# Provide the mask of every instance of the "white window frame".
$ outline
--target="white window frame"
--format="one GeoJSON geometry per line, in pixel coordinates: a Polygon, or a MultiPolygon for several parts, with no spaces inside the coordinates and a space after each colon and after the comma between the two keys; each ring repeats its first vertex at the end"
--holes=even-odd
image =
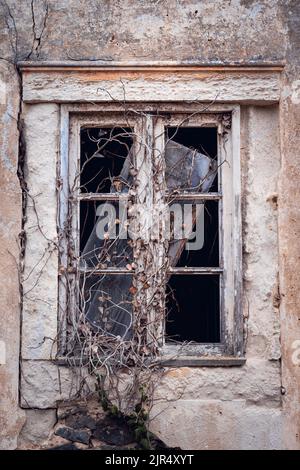
{"type": "MultiPolygon", "coordinates": [[[[179,103],[175,104],[165,103],[154,104],[138,103],[138,109],[151,113],[159,112],[164,113],[171,113],[172,118],[168,122],[168,126],[178,121],[178,117],[182,114],[190,114],[190,119],[186,126],[205,125],[218,127],[218,146],[219,170],[219,191],[222,195],[219,211],[219,222],[222,227],[220,241],[220,252],[222,263],[220,306],[221,328],[221,343],[198,344],[183,346],[165,344],[161,345],[160,351],[164,364],[175,365],[179,364],[194,365],[205,365],[210,358],[219,358],[218,366],[223,359],[228,361],[232,358],[242,358],[243,354],[242,281],[241,218],[240,146],[240,109],[238,105],[216,105],[206,106],[200,103],[192,104],[179,103]]],[[[80,148],[80,128],[84,126],[101,126],[101,123],[109,124],[109,117],[115,113],[120,114],[125,111],[119,104],[103,103],[99,105],[61,105],[61,132],[60,159],[58,170],[61,186],[59,193],[59,227],[61,250],[59,265],[59,273],[65,273],[68,269],[67,249],[68,241],[68,235],[65,229],[68,218],[68,210],[71,183],[77,168],[80,148]]],[[[66,330],[65,319],[67,304],[67,285],[60,278],[59,287],[59,336],[60,352],[64,350],[66,330]]],[[[73,222],[72,227],[74,240],[78,239],[78,217],[73,222]]],[[[163,120],[157,119],[155,133],[162,133],[163,120]]],[[[128,120],[122,124],[128,126],[128,120]]]]}

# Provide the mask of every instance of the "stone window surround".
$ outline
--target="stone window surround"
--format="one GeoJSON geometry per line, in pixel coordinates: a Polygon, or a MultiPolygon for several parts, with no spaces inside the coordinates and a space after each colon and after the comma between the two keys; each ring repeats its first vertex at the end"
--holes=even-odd
{"type": "MultiPolygon", "coordinates": [[[[149,102],[155,95],[155,101],[165,101],[167,96],[172,96],[175,82],[176,90],[174,97],[174,102],[178,102],[179,93],[183,102],[191,100],[191,89],[198,84],[200,91],[197,100],[205,102],[214,101],[212,107],[213,111],[227,111],[238,110],[238,103],[269,104],[279,103],[279,68],[270,67],[265,70],[245,70],[238,68],[229,70],[224,74],[223,70],[219,75],[216,69],[209,71],[200,70],[204,76],[203,80],[193,76],[200,74],[199,70],[177,71],[172,69],[165,71],[159,70],[160,74],[165,73],[162,79],[156,79],[154,88],[149,90],[149,102]],[[211,86],[206,87],[207,82],[211,82],[211,86]],[[220,84],[225,87],[220,91],[220,84]],[[180,91],[180,81],[183,85],[180,91]],[[166,77],[170,75],[169,82],[166,77]]],[[[60,152],[66,152],[69,130],[66,117],[70,111],[86,111],[90,109],[96,110],[94,102],[98,101],[97,105],[108,101],[104,95],[92,96],[91,85],[98,90],[108,85],[102,81],[107,71],[102,69],[98,71],[100,78],[96,80],[90,70],[72,68],[64,71],[59,67],[38,67],[25,65],[23,69],[23,98],[25,103],[60,103],[60,152]],[[76,105],[68,105],[68,101],[77,101],[76,105]],[[85,103],[93,100],[93,105],[85,103]],[[91,79],[86,84],[87,76],[91,79]],[[74,84],[74,73],[77,87],[74,84]],[[87,93],[83,94],[86,86],[87,93]]],[[[225,366],[238,365],[244,364],[244,358],[238,359],[233,357],[205,358],[185,357],[179,364],[188,366],[201,365],[225,366]]],[[[137,73],[135,68],[134,81],[140,82],[134,90],[130,89],[132,85],[129,79],[129,97],[133,95],[138,103],[144,99],[145,83],[149,79],[144,71],[137,73]]],[[[115,82],[109,84],[112,89],[111,94],[116,93],[120,98],[121,88],[118,82],[119,90],[115,82]]],[[[52,360],[53,350],[35,359],[52,360]]],[[[149,75],[153,74],[153,69],[149,66],[149,75]]],[[[24,360],[29,360],[34,358],[27,357],[25,352],[24,360]]],[[[53,363],[49,363],[49,368],[55,367],[53,363]]],[[[178,362],[166,364],[177,366],[178,362]]],[[[117,66],[113,71],[114,75],[118,70],[117,66]]],[[[120,70],[121,77],[124,72],[120,70]]]]}

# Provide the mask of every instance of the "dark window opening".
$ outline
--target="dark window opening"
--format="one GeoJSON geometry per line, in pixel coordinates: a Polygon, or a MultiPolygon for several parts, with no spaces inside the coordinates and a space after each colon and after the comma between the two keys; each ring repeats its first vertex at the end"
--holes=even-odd
{"type": "MultiPolygon", "coordinates": [[[[186,240],[171,240],[169,244],[169,262],[171,267],[184,268],[200,268],[219,267],[219,200],[200,201],[200,193],[218,192],[218,162],[217,129],[205,127],[169,127],[166,131],[167,142],[172,144],[166,153],[166,174],[167,186],[172,195],[171,204],[178,203],[183,209],[187,203],[194,208],[202,209],[202,217],[196,216],[191,217],[192,222],[183,221],[184,227],[188,226],[189,230],[197,233],[197,237],[202,238],[203,243],[197,244],[195,239],[191,238],[193,248],[186,246],[186,240]],[[188,201],[180,200],[180,195],[183,191],[195,193],[195,198],[188,201]],[[175,183],[179,183],[177,190],[175,183]]],[[[167,341],[205,343],[220,342],[220,324],[219,275],[184,275],[179,273],[171,276],[166,289],[166,305],[167,317],[165,329],[167,341]]]]}
{"type": "MultiPolygon", "coordinates": [[[[213,181],[205,192],[217,192],[218,190],[217,152],[217,128],[203,127],[168,127],[166,130],[166,135],[167,141],[171,140],[186,147],[212,159],[214,165],[209,173],[213,175],[213,181]]],[[[177,166],[183,174],[187,167],[186,159],[182,162],[182,166],[178,165],[177,166]]],[[[174,171],[174,166],[169,168],[167,163],[166,172],[168,176],[168,171],[174,171]]],[[[196,166],[196,161],[192,163],[196,166]]],[[[192,154],[192,160],[194,157],[192,154]]]]}
{"type": "MultiPolygon", "coordinates": [[[[202,231],[203,241],[203,246],[198,249],[187,249],[185,243],[179,258],[176,263],[171,265],[181,267],[219,267],[219,226],[218,201],[206,201],[202,205],[204,213],[204,219],[197,220],[193,228],[193,232],[202,231]],[[204,221],[204,227],[202,224],[204,221]]],[[[176,241],[170,241],[169,248],[169,253],[173,253],[176,241]]],[[[193,207],[197,206],[193,203],[193,207]]]]}
{"type": "Polygon", "coordinates": [[[167,285],[166,308],[167,312],[166,327],[167,342],[176,341],[178,342],[191,341],[198,343],[220,343],[219,291],[219,277],[212,275],[172,275],[167,285]]]}
{"type": "MultiPolygon", "coordinates": [[[[81,133],[80,178],[80,192],[85,193],[127,193],[132,180],[131,169],[131,161],[133,138],[132,129],[119,127],[99,127],[95,128],[82,128],[81,133]]],[[[115,212],[113,217],[108,212],[102,212],[101,216],[95,213],[101,204],[103,208],[106,202],[80,201],[80,249],[81,262],[87,267],[99,268],[112,267],[124,267],[132,258],[132,251],[129,240],[119,238],[121,223],[118,203],[109,202],[110,208],[114,206],[115,212]],[[110,219],[110,227],[101,227],[108,234],[114,231],[113,237],[99,238],[96,232],[97,225],[104,219],[110,219]]]]}
{"type": "Polygon", "coordinates": [[[80,186],[81,192],[96,193],[109,193],[113,191],[119,192],[123,190],[123,181],[128,180],[128,174],[123,175],[125,169],[124,164],[129,153],[133,142],[132,131],[130,128],[119,128],[121,127],[107,128],[82,128],[81,133],[80,176],[80,186]]]}
{"type": "Polygon", "coordinates": [[[80,265],[79,301],[82,309],[85,313],[86,319],[97,333],[115,337],[119,336],[126,340],[130,339],[132,334],[132,277],[130,273],[124,275],[119,273],[115,274],[106,273],[106,269],[112,268],[117,269],[132,265],[132,253],[131,240],[120,236],[125,229],[124,221],[127,217],[126,205],[121,209],[122,205],[119,201],[95,200],[96,193],[116,193],[117,199],[120,194],[128,191],[132,181],[132,176],[131,172],[133,135],[131,128],[112,127],[98,127],[81,129],[80,168],[80,193],[89,193],[87,200],[80,200],[79,206],[80,244],[79,242],[80,265]]]}

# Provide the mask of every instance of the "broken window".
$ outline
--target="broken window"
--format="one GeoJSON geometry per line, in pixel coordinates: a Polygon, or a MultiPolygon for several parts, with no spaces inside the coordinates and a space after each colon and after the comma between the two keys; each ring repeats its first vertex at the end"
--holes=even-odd
{"type": "Polygon", "coordinates": [[[87,320],[95,330],[107,335],[119,336],[126,340],[131,337],[132,323],[132,271],[133,256],[130,239],[121,235],[126,232],[127,204],[122,208],[122,202],[118,195],[128,194],[132,181],[131,177],[133,133],[131,128],[113,127],[82,128],[80,138],[81,142],[80,161],[80,181],[79,198],[82,193],[84,199],[80,201],[80,223],[79,227],[80,241],[80,258],[81,274],[80,279],[81,309],[85,314],[87,320]],[[113,274],[108,273],[109,267],[117,271],[113,274]],[[125,269],[125,274],[118,273],[118,269],[125,269]]]}
{"type": "Polygon", "coordinates": [[[223,114],[217,114],[195,116],[145,112],[124,117],[121,113],[114,116],[93,118],[90,123],[79,125],[79,158],[70,170],[72,197],[71,229],[74,239],[69,271],[76,273],[72,287],[72,306],[83,317],[95,335],[132,340],[137,323],[146,325],[159,346],[178,345],[224,344],[225,333],[224,308],[224,237],[224,230],[222,183],[222,169],[227,157],[222,150],[226,133],[222,126],[223,114]]]}

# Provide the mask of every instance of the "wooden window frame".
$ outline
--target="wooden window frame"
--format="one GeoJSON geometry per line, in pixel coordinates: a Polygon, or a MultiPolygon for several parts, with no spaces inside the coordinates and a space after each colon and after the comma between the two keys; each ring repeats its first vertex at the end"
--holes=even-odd
{"type": "MultiPolygon", "coordinates": [[[[184,346],[164,344],[160,347],[161,359],[165,365],[188,365],[192,366],[219,365],[240,365],[244,363],[243,352],[242,282],[241,217],[240,148],[240,109],[238,105],[214,105],[208,106],[201,104],[139,103],[138,105],[132,104],[132,108],[160,116],[155,119],[154,135],[161,133],[165,121],[170,125],[178,123],[184,115],[187,119],[185,126],[197,126],[218,127],[219,190],[217,194],[205,195],[199,194],[198,200],[213,197],[221,201],[219,206],[220,242],[221,268],[220,297],[221,343],[191,344],[184,346]]],[[[61,105],[61,134],[60,157],[58,172],[61,183],[59,194],[59,228],[61,251],[60,249],[59,272],[66,272],[70,267],[68,263],[68,236],[66,225],[69,216],[70,190],[80,155],[80,128],[85,127],[96,127],[113,123],[118,126],[128,126],[129,119],[121,119],[125,112],[121,105],[108,103],[99,105],[61,105]],[[116,115],[122,120],[116,122],[116,115]]],[[[59,339],[60,351],[62,356],[66,343],[66,330],[67,286],[60,278],[59,287],[59,339]]],[[[78,241],[78,215],[72,222],[72,238],[78,241]]],[[[194,274],[195,268],[179,268],[186,274],[194,274]]],[[[172,268],[170,272],[178,272],[178,268],[172,268]]],[[[210,273],[215,272],[214,268],[209,268],[210,273]]],[[[101,195],[98,199],[108,196],[101,195]]],[[[70,272],[70,279],[74,275],[70,272]]],[[[186,200],[190,197],[187,193],[186,200]]]]}

